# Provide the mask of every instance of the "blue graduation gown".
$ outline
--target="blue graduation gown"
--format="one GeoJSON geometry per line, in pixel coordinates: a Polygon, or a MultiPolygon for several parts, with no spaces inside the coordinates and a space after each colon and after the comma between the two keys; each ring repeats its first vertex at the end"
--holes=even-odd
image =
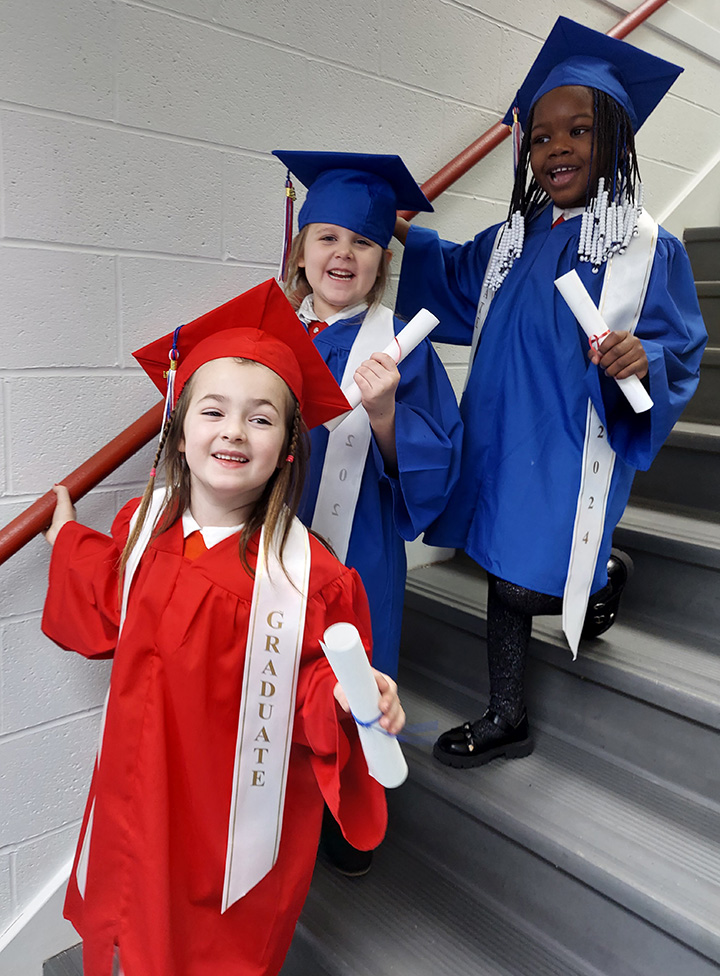
{"type": "MultiPolygon", "coordinates": [[[[404,540],[413,540],[430,525],[444,509],[458,476],[462,425],[456,398],[444,369],[429,340],[424,340],[399,366],[401,377],[396,393],[396,440],[398,460],[398,476],[388,475],[375,440],[371,437],[345,563],[358,571],[369,597],[373,632],[373,666],[395,677],[397,673],[406,566],[404,540]]],[[[349,352],[365,317],[364,313],[332,324],[317,335],[314,343],[336,379],[341,382],[349,352]]],[[[329,434],[322,426],[311,431],[312,447],[310,469],[298,517],[306,524],[311,525],[329,434]]],[[[406,324],[395,318],[395,334],[406,324]]]]}
{"type": "MultiPolygon", "coordinates": [[[[552,282],[575,267],[597,305],[606,269],[596,274],[576,257],[581,218],[573,218],[551,230],[552,207],[545,208],[527,227],[523,252],[497,292],[486,319],[461,408],[465,428],[460,481],[444,513],[425,536],[431,544],[461,547],[485,569],[505,580],[546,594],[563,595],[580,481],[588,395],[593,402],[617,456],[606,513],[605,528],[591,591],[606,584],[612,533],[627,503],[635,469],[647,469],[697,386],[700,359],[707,337],[700,313],[688,257],[680,242],[661,228],[646,298],[635,334],[642,340],[649,363],[649,391],[655,405],[649,412],[635,415],[614,381],[587,360],[588,341],[552,282]]],[[[462,246],[440,240],[434,231],[412,227],[404,253],[397,306],[400,315],[410,316],[422,305],[441,319],[433,337],[439,341],[470,345],[478,297],[497,231],[497,224],[462,246]]]]}

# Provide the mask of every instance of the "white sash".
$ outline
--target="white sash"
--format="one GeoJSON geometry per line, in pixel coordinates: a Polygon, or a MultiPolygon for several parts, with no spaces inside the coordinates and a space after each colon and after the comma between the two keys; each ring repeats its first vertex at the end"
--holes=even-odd
{"type": "MultiPolygon", "coordinates": [[[[128,559],[124,574],[117,643],[119,643],[126,615],[130,586],[141,557],[149,542],[163,506],[165,491],[165,487],[154,490],[150,505],[137,541],[128,559]]],[[[86,889],[90,842],[94,817],[95,800],[93,799],[86,829],[76,869],[76,881],[80,894],[84,898],[86,889]]],[[[99,740],[95,763],[96,771],[100,761],[110,690],[109,685],[103,708],[99,736],[99,740]]],[[[139,507],[130,519],[129,534],[134,530],[139,512],[139,507]]]]}
{"type": "Polygon", "coordinates": [[[282,827],[286,786],[291,746],[298,676],[303,641],[310,565],[310,549],[307,529],[295,518],[282,556],[288,575],[283,572],[276,549],[271,545],[268,563],[264,561],[264,528],[261,534],[249,625],[236,748],[222,906],[223,912],[255,886],[272,868],[277,859],[282,827]]]}
{"type": "MultiPolygon", "coordinates": [[[[365,409],[360,404],[329,436],[311,528],[328,542],[341,562],[345,562],[363,473],[371,438],[371,429],[365,409]]],[[[394,338],[393,314],[390,309],[381,306],[367,314],[352,345],[340,385],[344,389],[351,381],[358,366],[375,352],[383,350],[394,338]]]]}
{"type": "MultiPolygon", "coordinates": [[[[573,654],[576,658],[604,529],[605,515],[616,455],[608,443],[605,429],[590,399],[588,404],[581,476],[568,571],[563,598],[562,626],[573,654]]],[[[608,261],[599,306],[599,310],[609,330],[635,331],[646,295],[654,258],[658,229],[654,220],[644,210],[638,222],[638,235],[632,240],[624,254],[615,256],[608,261]]]]}

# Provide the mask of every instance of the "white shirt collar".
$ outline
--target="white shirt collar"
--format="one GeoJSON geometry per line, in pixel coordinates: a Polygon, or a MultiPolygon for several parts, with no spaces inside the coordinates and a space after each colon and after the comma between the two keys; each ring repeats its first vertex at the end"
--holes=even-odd
{"type": "Polygon", "coordinates": [[[225,539],[238,532],[242,527],[242,523],[238,525],[229,527],[223,526],[209,526],[201,527],[196,521],[188,509],[182,516],[183,537],[186,538],[194,531],[200,531],[206,546],[209,549],[225,539]]]}
{"type": "MultiPolygon", "coordinates": [[[[368,306],[364,301],[355,305],[345,307],[335,314],[324,319],[327,325],[332,325],[337,321],[355,316],[366,310],[368,306]]],[[[306,326],[311,322],[318,321],[318,317],[314,310],[313,296],[312,293],[305,297],[297,311],[297,315],[306,326]]]]}
{"type": "Polygon", "coordinates": [[[582,215],[586,207],[577,207],[562,209],[560,209],[553,204],[553,211],[551,223],[555,223],[562,215],[566,221],[576,216],[582,215]]]}

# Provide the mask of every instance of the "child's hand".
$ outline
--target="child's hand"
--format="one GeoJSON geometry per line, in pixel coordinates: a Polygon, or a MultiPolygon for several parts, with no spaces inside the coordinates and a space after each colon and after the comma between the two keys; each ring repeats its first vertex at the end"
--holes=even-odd
{"type": "MultiPolygon", "coordinates": [[[[397,685],[393,679],[381,672],[373,668],[372,670],[379,690],[381,694],[379,705],[382,716],[379,721],[379,725],[390,734],[397,735],[405,725],[405,714],[399,699],[397,691],[397,685]]],[[[339,682],[334,689],[334,697],[344,711],[349,712],[350,710],[347,698],[339,682]]]]}
{"type": "Polygon", "coordinates": [[[591,348],[588,355],[592,362],[604,370],[607,376],[619,379],[623,379],[636,374],[641,379],[648,375],[648,361],[640,339],[626,331],[612,331],[599,346],[599,351],[591,348]]]}
{"type": "Polygon", "coordinates": [[[56,496],[56,504],[51,524],[44,534],[45,539],[52,547],[60,530],[67,522],[76,520],[76,513],[71,501],[68,489],[63,484],[55,484],[52,489],[56,496]]]}
{"type": "Polygon", "coordinates": [[[381,352],[376,352],[367,360],[361,363],[353,375],[362,395],[362,404],[366,411],[371,422],[394,420],[395,410],[395,393],[401,377],[396,364],[390,356],[381,352]]]}

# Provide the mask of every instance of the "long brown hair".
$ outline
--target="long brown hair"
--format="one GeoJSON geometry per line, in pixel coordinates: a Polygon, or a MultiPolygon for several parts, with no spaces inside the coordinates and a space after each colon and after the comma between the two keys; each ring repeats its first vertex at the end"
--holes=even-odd
{"type": "MultiPolygon", "coordinates": [[[[305,269],[299,265],[299,261],[303,259],[305,246],[309,225],[305,225],[296,236],[293,241],[287,265],[286,279],[283,287],[290,303],[297,310],[306,296],[313,292],[306,276],[305,269]]],[[[379,266],[377,277],[373,286],[366,296],[367,303],[370,308],[376,307],[381,301],[389,281],[389,260],[387,255],[391,253],[388,249],[382,249],[382,255],[379,266]]]]}
{"type": "MultiPolygon", "coordinates": [[[[267,483],[255,506],[243,525],[239,542],[239,555],[243,566],[250,576],[255,576],[248,559],[248,546],[255,533],[264,525],[264,555],[267,560],[271,543],[274,539],[283,570],[282,554],[290,529],[291,523],[298,509],[302,493],[310,450],[309,436],[296,399],[288,387],[288,410],[285,418],[286,436],[280,455],[282,461],[267,483]]],[[[151,536],[155,538],[170,528],[190,506],[191,496],[190,470],[180,446],[183,437],[185,420],[192,396],[193,374],[183,388],[174,410],[164,427],[153,464],[153,471],[161,464],[165,475],[165,499],[161,517],[151,536]]],[[[155,477],[151,476],[144,491],[134,525],[121,556],[119,566],[120,586],[130,554],[137,542],[150,505],[156,484],[155,477]]],[[[234,362],[242,364],[255,361],[235,357],[234,362]]]]}

